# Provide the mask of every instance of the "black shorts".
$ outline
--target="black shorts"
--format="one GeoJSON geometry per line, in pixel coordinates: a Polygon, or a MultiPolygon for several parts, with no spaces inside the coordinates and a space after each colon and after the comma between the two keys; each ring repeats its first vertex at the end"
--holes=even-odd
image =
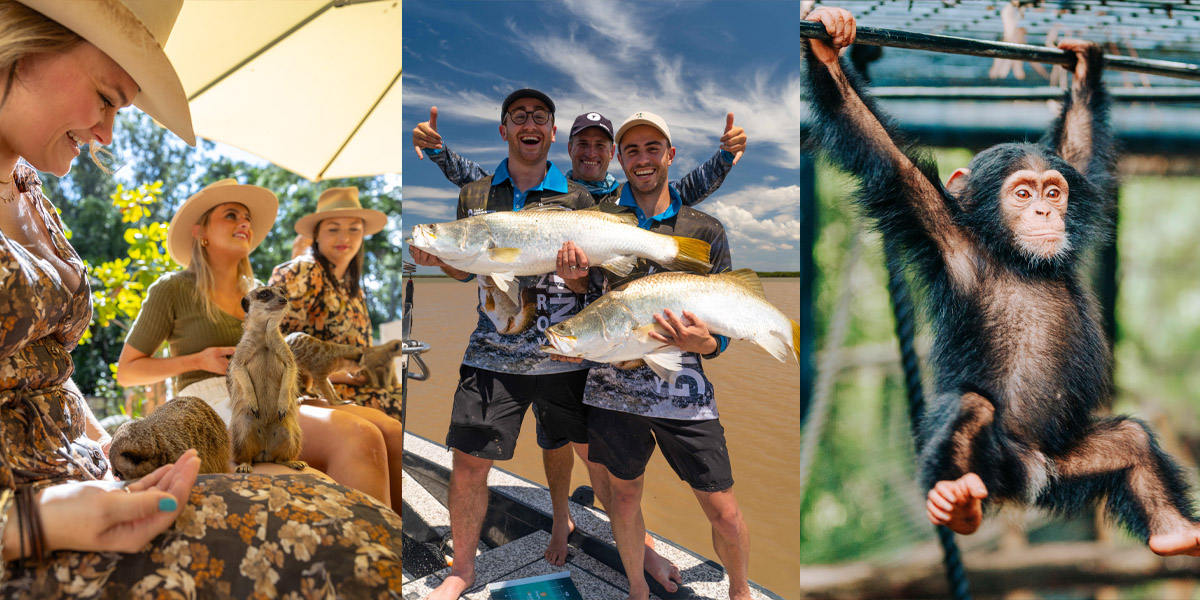
{"type": "Polygon", "coordinates": [[[460,381],[455,392],[450,425],[445,445],[476,457],[493,460],[512,459],[525,411],[532,404],[539,428],[538,443],[544,449],[555,449],[570,442],[587,443],[587,407],[581,402],[588,372],[583,370],[547,375],[520,375],[484,370],[462,364],[460,368],[460,381]]]}
{"type": "Polygon", "coordinates": [[[682,420],[649,417],[591,406],[588,413],[588,460],[604,465],[612,475],[620,479],[632,480],[642,476],[653,453],[656,441],[668,463],[680,478],[697,491],[716,492],[730,488],[733,484],[730,459],[725,440],[723,428],[718,419],[704,420],[682,420]]]}

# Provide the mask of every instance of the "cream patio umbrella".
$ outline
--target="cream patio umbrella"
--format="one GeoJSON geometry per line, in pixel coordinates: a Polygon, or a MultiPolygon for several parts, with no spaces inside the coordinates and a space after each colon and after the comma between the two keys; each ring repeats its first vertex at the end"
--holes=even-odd
{"type": "Polygon", "coordinates": [[[400,172],[403,144],[396,142],[401,128],[401,2],[397,0],[186,0],[165,50],[180,76],[189,101],[196,134],[250,152],[309,179],[319,180],[400,172]]]}

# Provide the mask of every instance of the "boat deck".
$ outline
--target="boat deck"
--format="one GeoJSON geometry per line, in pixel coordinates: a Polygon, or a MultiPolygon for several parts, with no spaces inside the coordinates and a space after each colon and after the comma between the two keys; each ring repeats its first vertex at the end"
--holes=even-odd
{"type": "MultiPolygon", "coordinates": [[[[589,600],[626,599],[628,582],[624,576],[605,512],[573,501],[568,504],[577,527],[570,539],[570,556],[563,567],[554,567],[543,559],[551,522],[551,504],[546,487],[494,467],[487,477],[491,493],[477,560],[477,582],[461,597],[470,600],[487,600],[486,584],[568,570],[584,598],[589,600]]],[[[449,573],[449,567],[441,567],[438,545],[449,538],[449,520],[446,504],[447,483],[451,465],[451,454],[445,447],[413,434],[405,433],[405,473],[403,497],[404,531],[411,538],[405,549],[405,583],[401,595],[407,600],[416,600],[429,594],[449,573]]],[[[651,581],[652,598],[728,598],[728,580],[720,565],[656,535],[656,549],[678,566],[685,582],[678,592],[671,595],[651,581]]],[[[751,582],[752,596],[757,599],[778,599],[777,595],[751,582]]],[[[696,523],[697,527],[708,528],[708,523],[696,523]]]]}

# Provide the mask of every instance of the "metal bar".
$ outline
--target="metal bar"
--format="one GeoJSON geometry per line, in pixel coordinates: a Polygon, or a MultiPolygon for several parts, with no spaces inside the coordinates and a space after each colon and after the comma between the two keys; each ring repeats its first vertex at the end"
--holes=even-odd
{"type": "MultiPolygon", "coordinates": [[[[1049,86],[1023,87],[942,87],[920,86],[888,86],[871,88],[871,96],[878,99],[899,100],[928,100],[1037,101],[1062,99],[1066,90],[1049,86]]],[[[1108,92],[1113,101],[1124,102],[1144,101],[1182,103],[1200,103],[1200,86],[1189,87],[1145,88],[1110,88],[1108,92]]]]}
{"type": "MultiPolygon", "coordinates": [[[[859,26],[857,30],[855,42],[864,44],[1007,59],[1072,66],[1076,60],[1074,54],[1060,49],[1022,44],[979,40],[959,37],[859,26]]],[[[1200,81],[1200,66],[1186,63],[1148,59],[1142,59],[1113,55],[1105,55],[1107,69],[1142,73],[1200,81]]],[[[827,41],[832,40],[821,23],[812,21],[800,21],[800,37],[820,39],[827,41]]]]}

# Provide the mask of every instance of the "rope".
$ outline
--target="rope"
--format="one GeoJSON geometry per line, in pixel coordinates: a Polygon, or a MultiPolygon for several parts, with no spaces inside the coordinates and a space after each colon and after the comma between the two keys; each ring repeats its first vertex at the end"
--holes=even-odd
{"type": "MultiPolygon", "coordinates": [[[[909,405],[910,425],[917,449],[924,443],[919,434],[919,424],[923,414],[925,401],[921,379],[919,359],[914,347],[915,329],[914,309],[903,269],[900,265],[898,251],[893,244],[885,243],[884,250],[888,273],[888,288],[896,324],[896,333],[899,341],[902,366],[909,405]]],[[[956,600],[971,600],[961,554],[954,539],[954,533],[945,526],[937,526],[937,535],[943,551],[943,562],[952,595],[956,600]]]]}
{"type": "Polygon", "coordinates": [[[818,371],[817,379],[814,386],[814,402],[807,422],[801,431],[802,442],[799,465],[800,480],[799,499],[803,502],[809,477],[816,457],[820,435],[828,415],[829,402],[837,374],[841,368],[840,350],[845,340],[848,330],[853,285],[849,284],[851,272],[859,260],[861,245],[857,228],[851,235],[849,248],[842,267],[842,271],[845,283],[840,293],[822,355],[823,359],[818,371]]]}

